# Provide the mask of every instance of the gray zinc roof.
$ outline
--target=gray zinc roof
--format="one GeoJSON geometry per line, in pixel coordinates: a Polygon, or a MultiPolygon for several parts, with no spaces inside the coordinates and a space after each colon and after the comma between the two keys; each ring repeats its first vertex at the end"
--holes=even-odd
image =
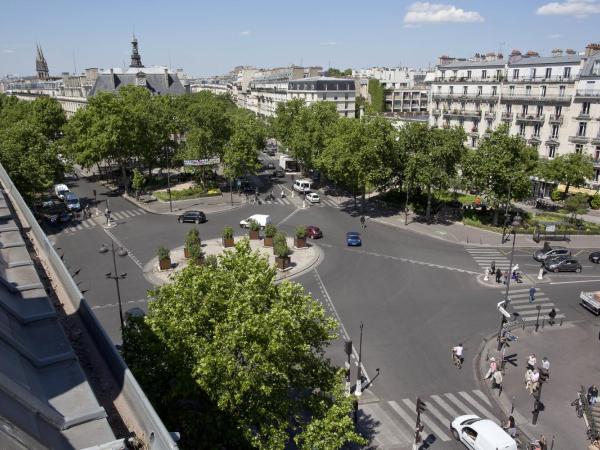
{"type": "Polygon", "coordinates": [[[136,85],[146,87],[151,93],[159,95],[181,95],[185,94],[185,89],[176,75],[169,73],[144,73],[142,70],[137,73],[107,73],[99,74],[91,90],[89,95],[92,96],[99,92],[116,92],[120,87],[128,85],[136,85]]]}
{"type": "Polygon", "coordinates": [[[18,224],[5,193],[0,190],[0,356],[0,449],[79,449],[107,444],[109,448],[117,448],[115,437],[108,423],[105,410],[100,406],[65,333],[60,323],[54,306],[48,297],[27,249],[18,224]]]}
{"type": "Polygon", "coordinates": [[[340,78],[318,77],[312,77],[308,78],[293,80],[288,83],[288,90],[314,90],[318,91],[329,90],[355,90],[355,80],[350,78],[340,78]]]}
{"type": "Polygon", "coordinates": [[[570,55],[566,54],[561,56],[537,57],[530,57],[522,58],[516,61],[509,63],[509,67],[527,66],[556,65],[573,64],[577,64],[581,61],[582,57],[578,55],[570,55]]]}
{"type": "Polygon", "coordinates": [[[593,71],[594,67],[595,64],[600,61],[600,53],[595,54],[589,57],[588,58],[580,72],[580,76],[583,77],[599,77],[599,75],[598,74],[594,75],[593,71]]]}
{"type": "Polygon", "coordinates": [[[444,65],[438,65],[439,70],[443,70],[449,69],[451,70],[455,69],[468,68],[502,68],[506,65],[506,60],[502,59],[497,60],[487,61],[467,61],[469,60],[461,61],[454,61],[448,64],[444,65]]]}

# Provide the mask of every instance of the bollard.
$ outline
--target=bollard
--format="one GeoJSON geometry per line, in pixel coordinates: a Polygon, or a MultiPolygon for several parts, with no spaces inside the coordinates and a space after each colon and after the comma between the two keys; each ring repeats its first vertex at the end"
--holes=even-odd
{"type": "Polygon", "coordinates": [[[489,271],[490,271],[489,267],[486,267],[484,270],[484,281],[488,281],[489,279],[489,271]]]}
{"type": "Polygon", "coordinates": [[[544,270],[545,269],[541,268],[538,275],[537,279],[539,280],[543,280],[543,276],[544,270]]]}
{"type": "Polygon", "coordinates": [[[555,435],[553,435],[552,438],[550,449],[551,450],[553,450],[554,446],[555,439],[555,435]]]}
{"type": "Polygon", "coordinates": [[[559,327],[560,326],[564,325],[563,324],[563,318],[561,318],[560,323],[559,327]]]}
{"type": "Polygon", "coordinates": [[[544,328],[545,324],[545,318],[543,318],[541,327],[544,328]]]}
{"type": "Polygon", "coordinates": [[[489,359],[489,351],[490,350],[486,351],[486,356],[485,361],[487,362],[489,359]]]}
{"type": "Polygon", "coordinates": [[[512,396],[511,401],[511,415],[514,411],[514,404],[515,396],[512,396]]]}

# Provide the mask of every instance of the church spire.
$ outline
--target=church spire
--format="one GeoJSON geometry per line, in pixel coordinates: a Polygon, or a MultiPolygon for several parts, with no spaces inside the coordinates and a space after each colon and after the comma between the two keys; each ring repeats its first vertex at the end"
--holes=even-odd
{"type": "Polygon", "coordinates": [[[39,80],[45,80],[49,79],[49,71],[47,63],[43,54],[41,46],[36,42],[36,49],[37,53],[36,60],[36,69],[39,80]]]}
{"type": "Polygon", "coordinates": [[[130,67],[135,68],[140,68],[144,67],[141,60],[141,57],[138,51],[138,43],[136,38],[134,34],[131,42],[132,46],[131,62],[130,67]]]}

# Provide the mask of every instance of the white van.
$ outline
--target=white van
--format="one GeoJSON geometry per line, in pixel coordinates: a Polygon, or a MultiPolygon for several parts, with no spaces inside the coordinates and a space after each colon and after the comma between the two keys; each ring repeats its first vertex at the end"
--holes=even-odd
{"type": "Polygon", "coordinates": [[[298,179],[300,180],[295,180],[293,187],[293,189],[301,193],[305,194],[310,192],[311,190],[312,181],[311,180],[303,179],[298,179]]]}
{"type": "Polygon", "coordinates": [[[240,222],[240,227],[245,228],[249,228],[250,224],[251,221],[255,221],[259,224],[261,228],[264,228],[266,225],[271,223],[271,219],[269,215],[259,214],[255,214],[241,221],[240,222]]]}
{"type": "Polygon", "coordinates": [[[511,437],[497,424],[491,420],[486,419],[482,419],[475,415],[464,415],[458,417],[451,422],[451,431],[455,439],[463,443],[467,448],[475,450],[517,450],[517,445],[515,440],[511,437]]]}

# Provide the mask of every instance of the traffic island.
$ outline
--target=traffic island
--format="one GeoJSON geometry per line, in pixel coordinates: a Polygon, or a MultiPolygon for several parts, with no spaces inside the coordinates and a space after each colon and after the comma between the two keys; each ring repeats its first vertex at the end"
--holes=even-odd
{"type": "MultiPolygon", "coordinates": [[[[322,261],[323,255],[322,250],[312,242],[303,248],[294,248],[294,237],[286,238],[289,250],[290,263],[282,270],[277,270],[276,281],[294,278],[313,268],[322,261]]],[[[190,261],[184,254],[185,246],[181,246],[170,250],[171,269],[160,270],[158,257],[154,258],[145,264],[143,275],[152,285],[159,286],[170,281],[172,277],[188,265],[190,261]]],[[[217,256],[226,251],[235,251],[234,248],[225,249],[222,238],[202,240],[202,250],[205,261],[210,254],[217,256]]],[[[270,265],[277,267],[276,257],[272,247],[265,247],[262,240],[249,240],[251,249],[258,252],[269,260],[270,265]]],[[[235,236],[235,242],[248,237],[246,236],[235,236]]]]}

